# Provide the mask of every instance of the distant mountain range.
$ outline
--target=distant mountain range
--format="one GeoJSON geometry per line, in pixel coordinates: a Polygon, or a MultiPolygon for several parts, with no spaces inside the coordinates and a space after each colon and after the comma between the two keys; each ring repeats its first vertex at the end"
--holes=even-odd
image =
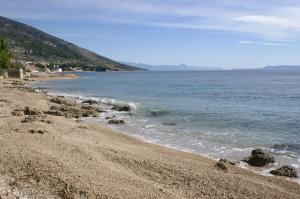
{"type": "Polygon", "coordinates": [[[141,63],[123,62],[121,63],[123,63],[131,66],[140,68],[151,71],[191,71],[208,70],[223,70],[223,68],[219,67],[204,67],[192,66],[183,64],[175,65],[150,65],[141,63]]]}
{"type": "Polygon", "coordinates": [[[114,61],[90,51],[77,46],[73,44],[48,34],[30,26],[16,21],[5,18],[0,16],[0,36],[4,36],[7,41],[10,49],[13,55],[13,58],[20,61],[42,62],[46,62],[54,64],[66,64],[78,66],[85,66],[101,68],[105,70],[130,71],[135,70],[139,70],[138,68],[114,61]]]}
{"type": "Polygon", "coordinates": [[[275,66],[267,66],[261,69],[264,70],[274,70],[289,71],[300,71],[300,65],[279,65],[275,66]]]}

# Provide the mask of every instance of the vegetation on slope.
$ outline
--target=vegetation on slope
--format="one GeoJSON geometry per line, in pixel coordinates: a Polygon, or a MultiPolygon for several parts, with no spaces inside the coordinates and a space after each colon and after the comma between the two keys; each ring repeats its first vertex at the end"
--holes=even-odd
{"type": "Polygon", "coordinates": [[[88,66],[102,69],[103,70],[138,70],[138,68],[119,63],[82,48],[58,38],[57,38],[39,30],[30,26],[5,18],[0,16],[0,35],[4,36],[7,40],[7,44],[13,55],[13,59],[18,60],[26,61],[30,61],[38,63],[49,63],[59,65],[65,65],[88,66]]]}

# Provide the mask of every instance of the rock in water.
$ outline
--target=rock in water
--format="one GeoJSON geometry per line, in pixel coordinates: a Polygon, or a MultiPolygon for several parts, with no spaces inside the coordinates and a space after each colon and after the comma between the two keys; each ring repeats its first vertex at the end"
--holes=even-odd
{"type": "Polygon", "coordinates": [[[254,151],[253,149],[251,156],[245,160],[243,160],[249,164],[249,165],[259,167],[265,166],[271,163],[275,163],[274,157],[269,153],[260,149],[255,149],[254,151]]]}
{"type": "Polygon", "coordinates": [[[114,105],[112,108],[112,110],[121,111],[127,112],[131,111],[131,107],[128,105],[114,105]]]}
{"type": "Polygon", "coordinates": [[[109,120],[108,124],[125,124],[124,120],[112,119],[110,120],[109,120]]]}
{"type": "Polygon", "coordinates": [[[288,165],[284,165],[286,166],[283,166],[278,169],[270,171],[271,174],[280,176],[284,176],[289,177],[296,178],[298,177],[296,169],[293,167],[288,165]]]}

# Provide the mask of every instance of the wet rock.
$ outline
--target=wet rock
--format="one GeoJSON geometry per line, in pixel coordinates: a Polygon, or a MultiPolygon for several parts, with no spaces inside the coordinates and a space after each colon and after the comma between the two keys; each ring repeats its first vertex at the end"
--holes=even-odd
{"type": "Polygon", "coordinates": [[[220,170],[222,170],[226,172],[227,172],[228,169],[230,165],[233,166],[235,165],[235,163],[229,160],[225,159],[221,159],[216,163],[215,167],[220,170]]]}
{"type": "MultiPolygon", "coordinates": [[[[54,111],[52,115],[57,114],[59,116],[63,116],[67,118],[72,118],[72,117],[76,118],[80,118],[82,116],[82,112],[79,108],[75,107],[59,106],[51,106],[50,111],[54,111]]],[[[49,112],[48,113],[49,115],[49,112]]]]}
{"type": "Polygon", "coordinates": [[[265,166],[271,163],[275,163],[275,161],[274,156],[273,156],[269,153],[261,149],[257,149],[253,150],[250,157],[244,160],[243,161],[247,162],[249,165],[259,167],[265,166]]]}
{"type": "Polygon", "coordinates": [[[232,161],[225,159],[221,159],[218,161],[220,161],[226,164],[233,165],[233,166],[237,164],[236,163],[232,161]]]}
{"type": "Polygon", "coordinates": [[[100,115],[100,113],[94,110],[86,110],[82,112],[82,117],[99,117],[100,115]]]}
{"type": "Polygon", "coordinates": [[[75,106],[76,104],[76,102],[72,100],[69,100],[63,97],[53,97],[55,98],[51,98],[50,101],[51,102],[58,104],[60,104],[68,106],[75,106]]]}
{"type": "Polygon", "coordinates": [[[109,120],[108,124],[115,124],[120,125],[121,124],[125,124],[125,121],[123,120],[116,119],[113,119],[109,120]]]}
{"type": "Polygon", "coordinates": [[[84,105],[80,108],[83,110],[90,110],[101,113],[105,112],[107,112],[102,109],[98,107],[89,105],[84,105]]]}
{"type": "Polygon", "coordinates": [[[113,119],[117,116],[114,115],[113,116],[109,116],[105,117],[106,120],[113,119]]]}
{"type": "Polygon", "coordinates": [[[128,105],[114,105],[112,108],[112,110],[120,111],[124,112],[128,112],[131,111],[131,107],[128,105]]]}
{"type": "Polygon", "coordinates": [[[93,105],[98,104],[98,102],[94,100],[86,100],[82,102],[82,104],[86,104],[93,105]]]}
{"type": "Polygon", "coordinates": [[[271,174],[279,176],[284,176],[293,178],[297,178],[298,176],[296,169],[293,167],[288,165],[284,165],[286,166],[283,166],[275,170],[270,171],[270,175],[271,174]]]}
{"type": "Polygon", "coordinates": [[[82,113],[82,117],[99,117],[100,115],[100,113],[104,112],[106,112],[101,109],[101,108],[94,106],[89,105],[87,106],[83,106],[81,107],[82,113]]]}
{"type": "Polygon", "coordinates": [[[43,112],[46,114],[58,116],[62,116],[67,118],[71,118],[90,117],[99,117],[101,112],[103,112],[103,110],[96,107],[90,106],[82,108],[83,107],[77,106],[71,106],[73,107],[67,106],[52,106],[49,111],[43,112]]]}

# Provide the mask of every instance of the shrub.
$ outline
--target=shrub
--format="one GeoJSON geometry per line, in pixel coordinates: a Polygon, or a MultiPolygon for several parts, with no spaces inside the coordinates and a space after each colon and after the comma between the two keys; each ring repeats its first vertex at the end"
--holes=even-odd
{"type": "Polygon", "coordinates": [[[11,60],[12,56],[10,52],[9,51],[8,47],[4,38],[2,37],[0,37],[0,67],[3,71],[3,69],[7,69],[11,67],[11,60]]]}

